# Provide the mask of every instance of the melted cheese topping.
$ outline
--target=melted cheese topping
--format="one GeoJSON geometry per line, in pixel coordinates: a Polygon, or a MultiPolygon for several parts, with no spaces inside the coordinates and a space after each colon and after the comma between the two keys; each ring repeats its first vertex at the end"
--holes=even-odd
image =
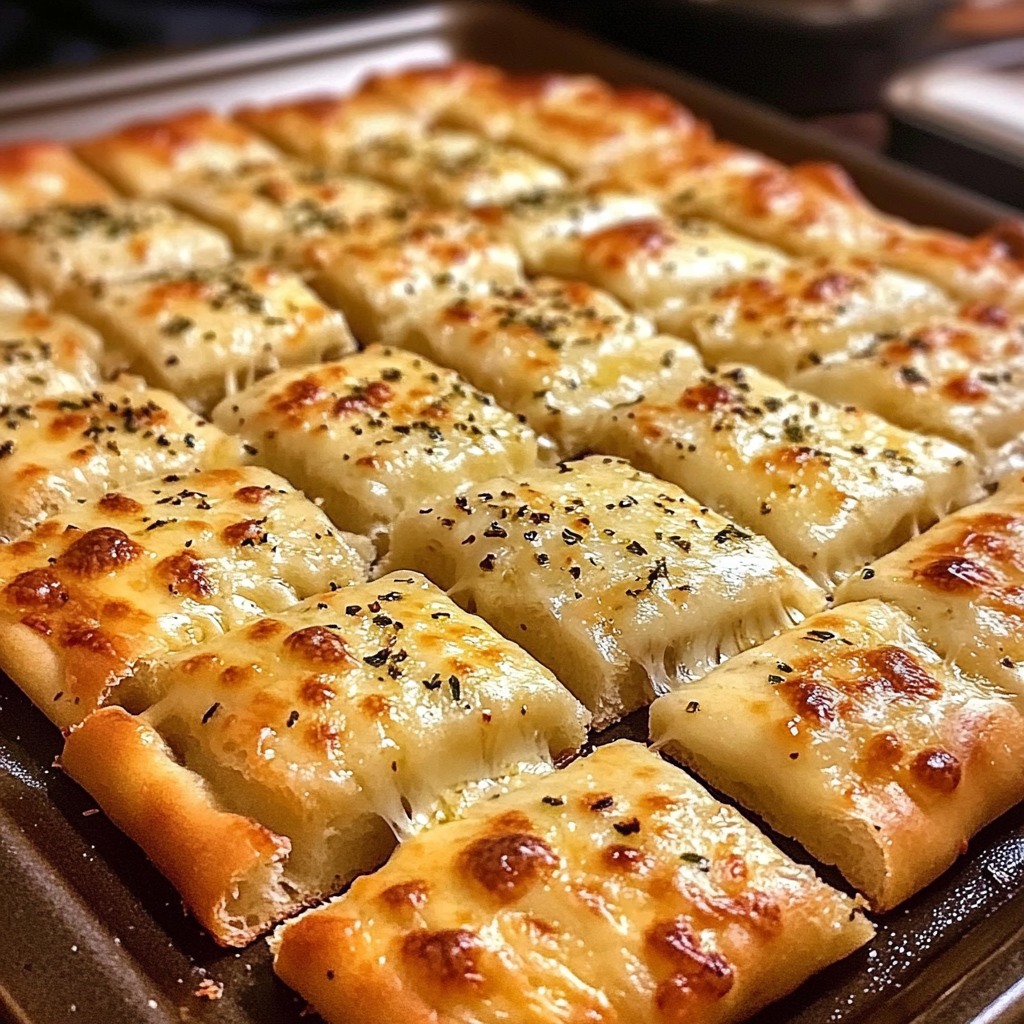
{"type": "MultiPolygon", "coordinates": [[[[927,281],[884,269],[868,260],[819,258],[795,263],[774,274],[740,279],[718,288],[708,299],[689,311],[689,329],[709,362],[737,361],[752,365],[787,380],[799,369],[819,363],[824,356],[844,349],[862,335],[894,331],[910,318],[951,311],[950,301],[927,281]]],[[[863,401],[868,396],[856,390],[843,397],[863,401]]]]}
{"type": "MultiPolygon", "coordinates": [[[[285,876],[304,892],[329,893],[352,876],[339,878],[334,870],[338,859],[359,861],[360,819],[369,814],[405,836],[429,823],[453,787],[503,776],[527,761],[537,769],[549,767],[555,757],[577,749],[586,737],[587,714],[550,673],[476,617],[466,614],[424,578],[406,572],[316,596],[282,613],[151,665],[150,683],[166,695],[144,715],[229,809],[252,816],[292,842],[285,876]]],[[[363,862],[355,870],[371,870],[376,864],[363,862]]]]}
{"type": "Polygon", "coordinates": [[[364,218],[347,229],[306,244],[301,260],[314,271],[317,289],[345,314],[357,337],[365,343],[380,341],[401,345],[409,328],[426,310],[457,296],[484,292],[494,285],[505,287],[523,283],[521,263],[513,246],[496,238],[472,217],[459,212],[420,209],[364,218]]]}
{"type": "Polygon", "coordinates": [[[401,136],[376,139],[350,153],[347,163],[354,171],[382,181],[431,203],[472,207],[505,202],[543,190],[563,188],[568,181],[560,169],[516,147],[492,142],[466,132],[439,130],[423,137],[401,136]]]}
{"type": "Polygon", "coordinates": [[[23,310],[29,305],[28,298],[14,281],[4,275],[0,275],[0,315],[23,310]]]}
{"type": "Polygon", "coordinates": [[[151,196],[159,194],[191,175],[205,171],[230,172],[249,162],[276,159],[276,151],[264,141],[242,127],[206,110],[194,110],[163,119],[131,124],[111,133],[77,143],[76,149],[79,155],[127,194],[135,196],[151,196]]]}
{"type": "Polygon", "coordinates": [[[1020,229],[1012,223],[998,226],[989,233],[970,239],[933,229],[920,229],[892,219],[879,259],[929,278],[966,301],[1007,304],[1017,310],[1024,309],[1024,250],[1020,229]]]}
{"type": "Polygon", "coordinates": [[[77,204],[104,203],[114,199],[112,190],[77,161],[66,147],[51,142],[36,141],[0,146],[0,223],[16,222],[51,205],[64,203],[77,204]]]}
{"type": "Polygon", "coordinates": [[[524,424],[451,372],[410,354],[376,346],[346,359],[312,368],[278,372],[224,402],[214,411],[214,420],[225,429],[239,432],[259,450],[261,460],[322,501],[330,517],[343,528],[373,536],[383,545],[391,522],[403,509],[496,474],[522,472],[536,463],[536,438],[524,424]]]}
{"type": "Polygon", "coordinates": [[[655,219],[661,214],[653,199],[610,189],[544,191],[524,196],[504,205],[482,207],[476,211],[477,216],[493,230],[509,240],[518,250],[529,273],[578,278],[582,275],[581,238],[633,221],[655,219]]]}
{"type": "Polygon", "coordinates": [[[796,376],[794,384],[830,400],[855,400],[894,423],[912,430],[938,435],[962,445],[989,462],[989,475],[999,475],[1009,462],[1021,463],[1024,449],[1024,320],[1011,317],[1004,308],[990,306],[967,308],[958,316],[937,317],[869,336],[796,376]]]}
{"type": "Polygon", "coordinates": [[[194,215],[211,223],[230,237],[237,250],[250,254],[279,257],[285,254],[284,242],[293,250],[305,239],[343,228],[364,214],[382,212],[400,205],[397,194],[383,185],[358,177],[319,168],[281,163],[260,163],[243,167],[229,174],[213,172],[195,176],[168,191],[168,198],[194,215]]]}
{"type": "Polygon", "coordinates": [[[236,119],[266,136],[283,150],[319,165],[340,166],[344,164],[349,151],[376,138],[418,133],[423,125],[423,119],[392,99],[371,91],[363,91],[348,97],[328,96],[303,98],[262,107],[247,107],[233,112],[236,119]]]}
{"type": "Polygon", "coordinates": [[[131,369],[143,373],[150,382],[173,391],[201,411],[258,377],[281,367],[315,362],[352,352],[356,347],[342,315],[325,307],[296,274],[267,265],[248,263],[137,282],[78,288],[63,301],[127,354],[131,369]]]}
{"type": "Polygon", "coordinates": [[[701,362],[690,345],[675,338],[654,335],[653,327],[645,319],[633,316],[609,296],[582,283],[541,278],[524,287],[492,288],[488,295],[461,297],[421,318],[409,327],[406,344],[426,350],[436,361],[456,369],[473,384],[494,395],[506,407],[524,416],[536,432],[553,439],[563,454],[572,456],[590,445],[599,414],[639,399],[648,389],[699,371],[701,362]]]}
{"type": "Polygon", "coordinates": [[[945,518],[929,530],[850,578],[837,592],[837,598],[844,601],[878,597],[898,605],[913,615],[928,642],[948,657],[1005,688],[1024,697],[1024,488],[1019,476],[1006,481],[994,496],[945,518]]]}
{"type": "MultiPolygon", "coordinates": [[[[50,718],[64,727],[78,721],[105,700],[139,660],[191,646],[264,615],[283,610],[311,594],[366,578],[373,548],[363,539],[337,532],[319,509],[273,473],[253,467],[217,470],[137,484],[51,518],[13,543],[0,546],[0,623],[4,623],[4,644],[16,648],[27,630],[50,650],[54,669],[46,678],[19,679],[16,670],[11,673],[50,718]]],[[[118,702],[137,709],[153,697],[130,679],[115,691],[118,702]]]]}
{"type": "Polygon", "coordinates": [[[12,405],[96,387],[101,383],[100,362],[102,356],[102,343],[98,335],[84,325],[60,314],[31,309],[20,312],[0,313],[0,404],[12,405]]]}
{"type": "Polygon", "coordinates": [[[973,456],[946,441],[913,435],[853,407],[837,407],[790,389],[750,368],[727,366],[694,378],[682,391],[661,394],[607,415],[601,435],[602,449],[629,458],[641,468],[669,480],[742,525],[767,536],[782,554],[822,584],[836,581],[978,494],[978,469],[973,456]]]}
{"type": "Polygon", "coordinates": [[[414,67],[394,72],[374,73],[367,77],[356,91],[355,95],[385,98],[415,113],[425,120],[432,121],[444,115],[456,100],[471,91],[500,84],[505,74],[499,68],[468,61],[454,61],[440,66],[414,67]]]}
{"type": "Polygon", "coordinates": [[[699,168],[688,183],[681,175],[677,182],[678,190],[669,197],[669,207],[680,215],[710,217],[744,233],[798,254],[831,256],[838,253],[876,257],[884,247],[889,233],[883,217],[862,201],[840,168],[830,165],[806,164],[791,168],[778,166],[747,167],[724,174],[713,173],[714,168],[699,168]]]}
{"type": "Polygon", "coordinates": [[[511,794],[477,806],[464,819],[424,833],[402,846],[381,871],[356,881],[346,895],[282,927],[275,937],[275,969],[333,1024],[363,1024],[384,1019],[563,1024],[580,1021],[662,1024],[692,1020],[715,1024],[738,1020],[792,988],[811,973],[867,941],[873,930],[848,899],[784,856],[740,816],[640,745],[620,740],[548,778],[531,780],[511,794]]]}
{"type": "Polygon", "coordinates": [[[545,663],[592,710],[597,728],[648,702],[656,695],[706,671],[720,660],[824,606],[824,594],[782,559],[765,539],[752,536],[697,503],[679,489],[633,469],[627,462],[597,456],[551,469],[536,470],[524,479],[495,478],[452,500],[433,503],[430,509],[410,510],[396,523],[389,564],[419,569],[545,663]]]}
{"type": "Polygon", "coordinates": [[[620,224],[583,237],[579,243],[580,276],[611,292],[632,308],[653,319],[660,329],[676,333],[686,332],[692,303],[716,287],[733,279],[782,268],[785,258],[775,250],[727,231],[706,220],[693,219],[673,220],[662,217],[620,224]]]}
{"type": "Polygon", "coordinates": [[[481,81],[453,98],[442,119],[468,127],[487,137],[516,143],[574,172],[615,163],[627,155],[655,150],[678,140],[688,140],[701,129],[690,112],[662,94],[640,89],[615,89],[591,75],[514,75],[481,81]]]}
{"type": "Polygon", "coordinates": [[[0,534],[9,535],[23,531],[71,502],[91,499],[150,477],[237,465],[243,453],[241,444],[192,414],[177,398],[165,392],[138,387],[133,380],[29,403],[0,405],[0,534]]]}
{"type": "Polygon", "coordinates": [[[227,240],[218,232],[156,202],[137,200],[85,206],[54,206],[0,233],[0,263],[34,291],[55,293],[76,282],[133,280],[155,273],[209,266],[228,261],[231,252],[227,240]]]}
{"type": "Polygon", "coordinates": [[[923,642],[906,614],[879,602],[864,602],[812,617],[803,625],[733,659],[697,683],[657,701],[651,711],[651,736],[720,788],[840,871],[879,908],[893,906],[932,880],[961,853],[972,833],[1024,796],[1024,722],[1010,699],[988,683],[963,675],[923,642]]]}

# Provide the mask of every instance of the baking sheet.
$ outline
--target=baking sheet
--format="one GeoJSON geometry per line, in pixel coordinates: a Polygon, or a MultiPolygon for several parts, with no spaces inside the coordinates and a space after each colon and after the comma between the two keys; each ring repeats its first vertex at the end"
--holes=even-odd
{"type": "MultiPolygon", "coordinates": [[[[261,940],[242,951],[222,951],[184,912],[173,888],[52,763],[61,749],[58,734],[7,679],[0,679],[0,1013],[16,1024],[180,1024],[185,1021],[237,1024],[299,1024],[303,1004],[272,976],[268,949],[261,940]],[[206,978],[223,984],[223,998],[210,1001],[194,994],[206,978]]],[[[525,70],[552,68],[595,72],[610,79],[664,89],[713,122],[721,135],[784,159],[839,159],[850,169],[865,192],[882,207],[913,219],[965,231],[980,231],[1009,211],[801,128],[766,111],[503,4],[482,2],[419,7],[384,17],[329,24],[188,55],[113,64],[71,77],[23,79],[0,93],[0,139],[48,136],[69,138],[200,103],[220,107],[312,92],[344,90],[370,70],[465,57],[525,70]]],[[[754,1018],[760,1024],[966,1024],[1003,1024],[1024,1019],[1024,847],[1024,808],[1019,808],[974,839],[969,854],[940,881],[883,921],[872,945],[814,978],[797,993],[754,1018]]],[[[596,739],[646,736],[646,717],[641,713],[596,739]]],[[[797,859],[806,859],[793,843],[778,842],[797,859]]]]}

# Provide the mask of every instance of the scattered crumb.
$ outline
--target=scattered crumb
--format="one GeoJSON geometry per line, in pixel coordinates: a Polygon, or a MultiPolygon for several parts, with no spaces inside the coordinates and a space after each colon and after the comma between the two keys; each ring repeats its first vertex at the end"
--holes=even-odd
{"type": "Polygon", "coordinates": [[[88,817],[93,816],[100,813],[100,809],[98,807],[86,809],[82,813],[82,817],[88,817]]]}
{"type": "Polygon", "coordinates": [[[204,978],[197,987],[194,993],[195,997],[211,1000],[219,1000],[223,995],[224,987],[223,983],[214,980],[210,978],[204,978]]]}

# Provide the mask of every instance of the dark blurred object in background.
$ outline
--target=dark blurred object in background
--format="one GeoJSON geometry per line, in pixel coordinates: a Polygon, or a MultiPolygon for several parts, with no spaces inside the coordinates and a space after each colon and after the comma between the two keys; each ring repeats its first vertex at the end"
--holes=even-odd
{"type": "MultiPolygon", "coordinates": [[[[635,0],[628,4],[578,1],[557,5],[560,14],[578,24],[704,78],[793,113],[803,115],[832,114],[876,109],[886,80],[896,68],[919,54],[930,30],[951,0],[635,0]]],[[[536,0],[530,5],[542,12],[551,5],[536,0]]]]}
{"type": "Polygon", "coordinates": [[[238,38],[260,31],[319,16],[380,9],[393,5],[367,0],[0,0],[0,67],[4,72],[83,63],[121,50],[189,46],[238,38]]]}

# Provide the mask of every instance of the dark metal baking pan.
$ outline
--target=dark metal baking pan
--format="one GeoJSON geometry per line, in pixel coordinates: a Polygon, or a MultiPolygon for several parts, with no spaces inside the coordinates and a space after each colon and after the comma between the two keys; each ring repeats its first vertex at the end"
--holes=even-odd
{"type": "MultiPolygon", "coordinates": [[[[233,1024],[298,1024],[303,1005],[270,973],[268,948],[261,941],[240,952],[220,950],[184,912],[172,887],[94,807],[90,798],[51,765],[61,748],[58,734],[8,680],[0,679],[0,1015],[17,1024],[175,1024],[187,1021],[233,1024]],[[222,998],[210,1001],[195,994],[205,979],[224,984],[222,998]]],[[[324,25],[154,62],[110,64],[71,78],[22,78],[0,93],[0,137],[77,136],[123,120],[202,102],[227,107],[237,102],[348,86],[368,70],[464,56],[520,69],[562,68],[666,90],[712,121],[722,135],[785,159],[838,159],[850,169],[865,192],[882,207],[910,218],[965,231],[983,230],[1007,210],[866,155],[665,68],[640,60],[514,7],[489,2],[417,7],[385,17],[324,25]]],[[[936,884],[884,920],[873,945],[808,982],[799,992],[761,1013],[757,1024],[1002,1024],[1023,1019],[1024,993],[1014,986],[1024,971],[1024,812],[1021,807],[974,840],[968,855],[936,884]]],[[[644,738],[647,724],[640,714],[610,733],[644,738]]],[[[791,843],[779,841],[792,855],[803,856],[791,843]]]]}
{"type": "Polygon", "coordinates": [[[893,123],[888,151],[898,158],[923,168],[941,166],[945,176],[971,182],[976,189],[1024,211],[1024,37],[955,51],[906,70],[889,84],[884,98],[893,123]]]}

